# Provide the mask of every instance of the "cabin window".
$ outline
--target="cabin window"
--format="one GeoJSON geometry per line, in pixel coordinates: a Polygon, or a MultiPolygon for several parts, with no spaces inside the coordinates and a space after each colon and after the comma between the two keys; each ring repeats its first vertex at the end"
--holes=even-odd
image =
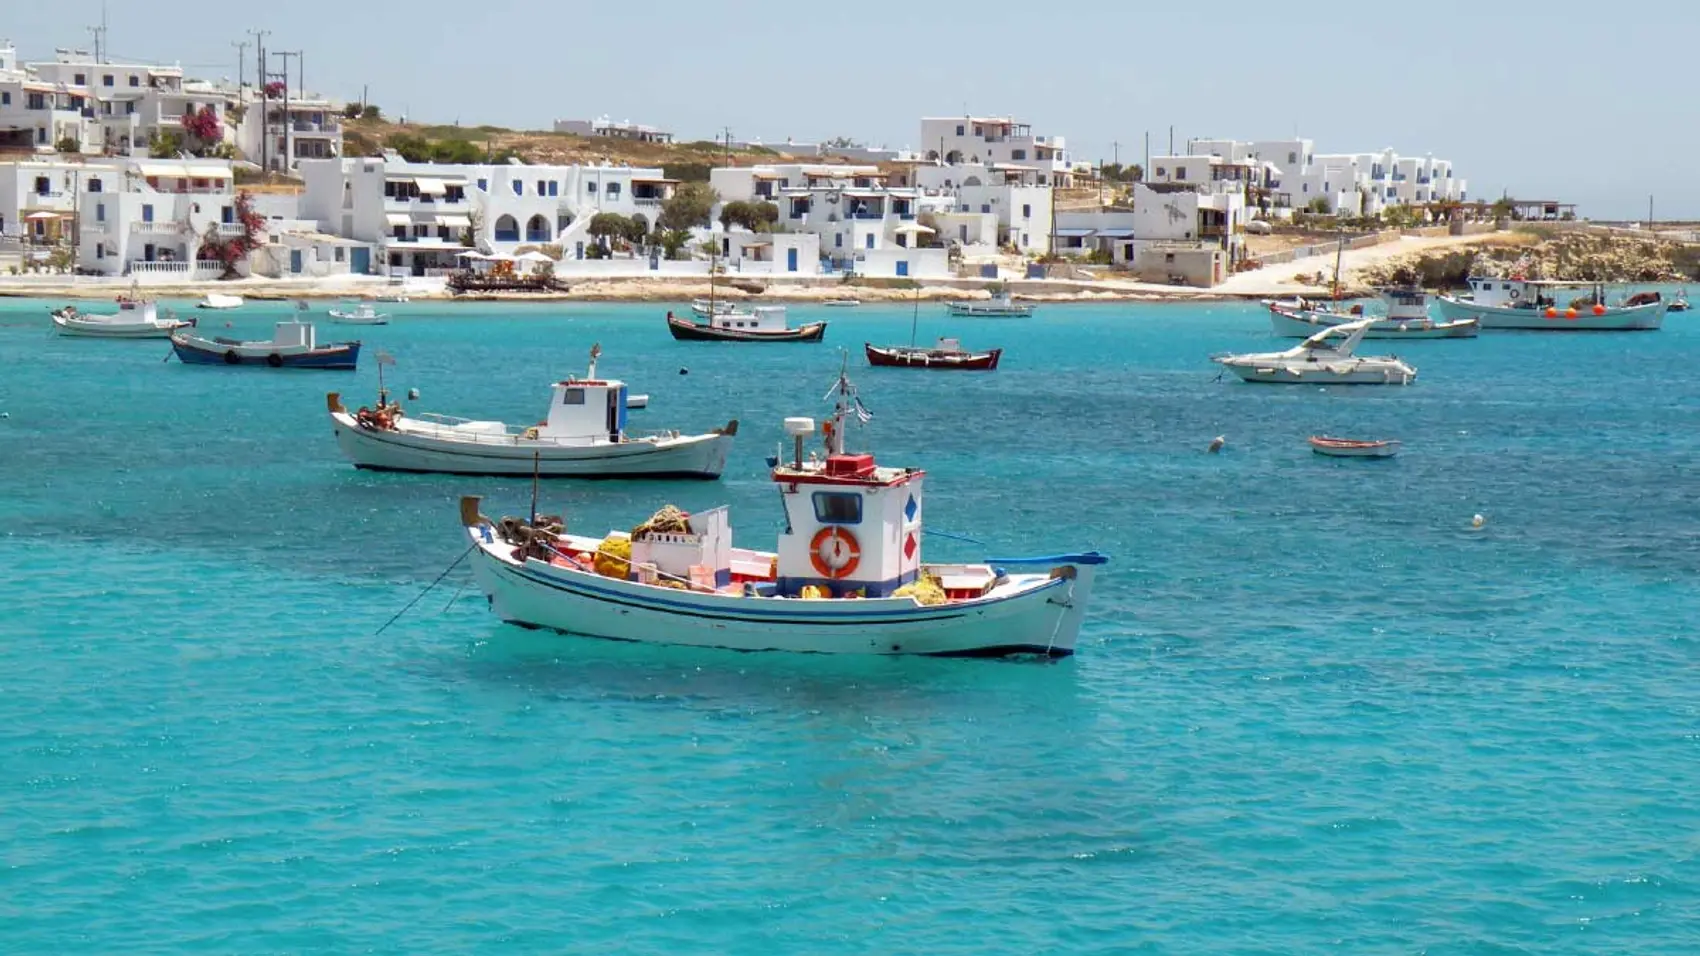
{"type": "Polygon", "coordinates": [[[822,524],[860,524],[862,516],[862,499],[859,494],[838,492],[817,492],[812,495],[816,519],[822,524]]]}
{"type": "Polygon", "coordinates": [[[585,389],[581,388],[563,388],[562,405],[584,405],[586,400],[585,389]]]}

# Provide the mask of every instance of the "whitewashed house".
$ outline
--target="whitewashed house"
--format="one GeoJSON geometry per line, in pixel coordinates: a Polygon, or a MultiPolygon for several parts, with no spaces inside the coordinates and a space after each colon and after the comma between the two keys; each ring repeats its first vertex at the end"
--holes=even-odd
{"type": "Polygon", "coordinates": [[[65,97],[82,107],[84,151],[137,156],[147,155],[150,146],[165,132],[184,136],[183,117],[210,107],[221,121],[219,143],[229,140],[229,110],[234,102],[234,94],[208,83],[185,79],[181,66],[102,63],[79,51],[60,51],[54,61],[30,64],[27,69],[39,80],[53,85],[65,97]]]}
{"type": "Polygon", "coordinates": [[[85,172],[78,197],[79,232],[78,267],[97,273],[114,276],[131,276],[139,280],[178,281],[195,278],[216,278],[224,272],[221,264],[196,260],[209,226],[225,238],[241,235],[230,163],[224,161],[131,159],[110,177],[85,172]]]}
{"type": "Polygon", "coordinates": [[[926,159],[948,165],[990,165],[1006,164],[1032,166],[1037,172],[1037,184],[1067,187],[1072,184],[1073,165],[1063,137],[1034,135],[1029,124],[1019,122],[1010,117],[964,117],[922,118],[921,123],[921,149],[926,159]]]}
{"type": "Polygon", "coordinates": [[[289,90],[287,100],[280,96],[262,100],[261,90],[245,87],[242,92],[243,108],[241,122],[235,132],[236,145],[246,159],[274,171],[295,171],[303,160],[333,159],[342,156],[344,103],[326,97],[289,90]]]}
{"type": "Polygon", "coordinates": [[[459,254],[473,249],[506,254],[523,245],[560,245],[567,258],[583,258],[585,248],[594,241],[586,230],[597,211],[642,218],[652,228],[674,185],[658,170],[631,167],[411,163],[391,152],[382,157],[300,161],[300,173],[306,188],[301,204],[301,217],[318,222],[325,233],[373,244],[380,251],[377,263],[353,263],[355,273],[382,268],[391,274],[440,275],[457,267],[459,254]]]}
{"type": "Polygon", "coordinates": [[[54,152],[61,141],[76,141],[80,150],[98,151],[98,144],[92,143],[87,121],[91,108],[86,94],[65,88],[36,76],[18,64],[15,48],[0,45],[0,148],[16,151],[54,152]]]}
{"type": "MultiPolygon", "coordinates": [[[[1041,255],[1049,252],[1053,201],[1052,187],[1041,183],[1046,174],[1030,165],[977,163],[952,165],[927,164],[914,166],[907,174],[927,194],[951,197],[950,211],[956,214],[990,216],[996,221],[995,247],[1012,247],[1023,253],[1041,255]]],[[[982,230],[970,228],[971,232],[983,238],[982,230]]],[[[956,222],[958,232],[969,223],[956,222]]]]}
{"type": "Polygon", "coordinates": [[[1467,181],[1455,176],[1451,161],[1430,157],[1405,157],[1390,148],[1375,152],[1345,153],[1316,153],[1311,139],[1241,142],[1230,140],[1201,139],[1188,142],[1190,157],[1210,155],[1229,162],[1265,162],[1279,170],[1278,187],[1272,191],[1265,212],[1273,217],[1319,204],[1329,212],[1344,215],[1376,215],[1393,206],[1419,207],[1444,201],[1467,201],[1467,181]]]}
{"type": "Polygon", "coordinates": [[[553,126],[555,132],[588,137],[619,139],[645,143],[664,144],[673,142],[673,134],[655,127],[628,121],[615,122],[605,115],[593,120],[555,120],[553,126]]]}
{"type": "Polygon", "coordinates": [[[0,236],[19,238],[38,245],[73,239],[79,192],[88,187],[98,194],[121,178],[120,166],[95,158],[44,156],[0,164],[0,236]]]}

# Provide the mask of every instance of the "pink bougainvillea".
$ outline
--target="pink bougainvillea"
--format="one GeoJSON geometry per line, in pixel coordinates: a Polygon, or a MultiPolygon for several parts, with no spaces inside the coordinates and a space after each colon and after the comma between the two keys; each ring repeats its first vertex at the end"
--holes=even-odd
{"type": "Polygon", "coordinates": [[[223,123],[216,110],[211,106],[204,106],[197,112],[187,113],[182,117],[181,124],[186,134],[204,143],[216,143],[223,139],[223,123]]]}

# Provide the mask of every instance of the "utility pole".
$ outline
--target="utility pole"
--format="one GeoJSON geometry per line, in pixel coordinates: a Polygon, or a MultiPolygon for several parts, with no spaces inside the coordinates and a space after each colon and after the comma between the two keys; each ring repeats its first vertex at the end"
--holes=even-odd
{"type": "Polygon", "coordinates": [[[95,62],[102,64],[106,63],[105,54],[107,48],[106,39],[108,29],[106,4],[103,0],[100,25],[84,28],[93,36],[95,62]]]}
{"type": "Polygon", "coordinates": [[[1654,198],[1650,193],[1648,203],[1648,211],[1647,226],[1650,233],[1653,231],[1654,216],[1654,198]]]}
{"type": "Polygon", "coordinates": [[[266,77],[267,63],[264,41],[271,32],[266,30],[249,30],[249,34],[254,40],[257,53],[256,84],[259,96],[260,153],[262,176],[269,172],[269,99],[266,92],[267,81],[266,77]]]}
{"type": "Polygon", "coordinates": [[[283,68],[278,76],[283,85],[283,95],[280,122],[283,132],[283,156],[280,165],[280,172],[287,173],[292,164],[291,139],[291,120],[289,106],[290,97],[289,72],[289,62],[291,57],[300,58],[300,51],[277,51],[271,55],[283,58],[283,68]]]}
{"type": "Polygon", "coordinates": [[[1174,126],[1170,124],[1169,131],[1169,146],[1168,155],[1172,156],[1175,155],[1174,150],[1174,126]]]}
{"type": "Polygon", "coordinates": [[[1149,131],[1145,131],[1144,138],[1144,151],[1145,163],[1142,169],[1142,177],[1149,175],[1150,165],[1150,136],[1149,131]]]}
{"type": "Polygon", "coordinates": [[[245,85],[245,51],[251,44],[247,41],[231,41],[230,45],[238,50],[238,96],[245,85]]]}
{"type": "Polygon", "coordinates": [[[723,134],[725,138],[725,160],[728,167],[732,166],[732,131],[727,127],[723,127],[723,134]]]}

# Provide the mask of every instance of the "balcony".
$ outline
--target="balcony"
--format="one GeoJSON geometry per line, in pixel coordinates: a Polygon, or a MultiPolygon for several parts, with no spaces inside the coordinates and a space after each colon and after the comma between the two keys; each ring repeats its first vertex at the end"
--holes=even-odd
{"type": "Polygon", "coordinates": [[[144,220],[131,223],[132,232],[155,235],[174,234],[180,232],[181,224],[173,220],[158,220],[148,221],[144,220]]]}
{"type": "Polygon", "coordinates": [[[317,123],[297,120],[293,122],[290,128],[296,133],[306,133],[313,134],[334,135],[340,132],[340,124],[333,122],[317,123]]]}

